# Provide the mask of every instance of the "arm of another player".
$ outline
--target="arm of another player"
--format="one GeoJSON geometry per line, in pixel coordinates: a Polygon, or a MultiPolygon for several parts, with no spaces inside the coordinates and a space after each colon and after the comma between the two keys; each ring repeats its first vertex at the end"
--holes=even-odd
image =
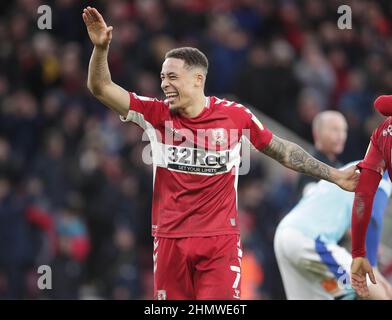
{"type": "Polygon", "coordinates": [[[392,298],[392,289],[391,285],[380,272],[377,267],[376,269],[375,267],[374,272],[375,278],[377,283],[375,284],[370,284],[369,287],[369,299],[376,300],[391,300],[392,298]]]}
{"type": "Polygon", "coordinates": [[[373,141],[378,141],[375,138],[377,130],[373,134],[365,158],[357,165],[362,169],[361,172],[359,182],[355,192],[352,214],[352,254],[353,260],[351,270],[352,286],[360,297],[367,297],[369,293],[366,276],[368,275],[371,281],[376,284],[376,282],[371,265],[366,257],[365,243],[367,228],[370,220],[374,197],[381,178],[381,173],[385,168],[385,163],[381,152],[373,141]]]}
{"type": "Polygon", "coordinates": [[[90,60],[88,72],[88,80],[87,85],[92,94],[99,100],[108,107],[119,114],[125,117],[128,113],[130,100],[129,94],[126,90],[114,83],[111,79],[107,58],[108,57],[109,45],[112,38],[112,33],[113,27],[107,26],[102,16],[95,8],[88,7],[83,10],[83,19],[87,29],[90,38],[94,46],[93,52],[90,60]]]}
{"type": "Polygon", "coordinates": [[[377,266],[378,254],[378,249],[381,241],[381,237],[383,224],[383,217],[389,202],[389,198],[391,194],[392,186],[387,172],[385,172],[379,185],[375,195],[371,216],[366,235],[366,254],[369,261],[372,266],[375,267],[377,266]]]}
{"type": "Polygon", "coordinates": [[[272,139],[266,147],[261,150],[263,153],[276,160],[286,167],[305,174],[309,175],[335,183],[343,189],[349,191],[354,191],[358,181],[359,175],[356,171],[356,166],[349,167],[344,170],[339,170],[329,166],[313,157],[296,144],[273,135],[272,139]]]}
{"type": "Polygon", "coordinates": [[[382,179],[375,196],[370,221],[366,235],[366,255],[371,265],[374,269],[373,270],[377,284],[370,284],[368,288],[370,299],[379,300],[391,300],[392,287],[382,275],[377,268],[377,254],[380,242],[383,222],[383,216],[389,201],[389,197],[391,193],[391,184],[387,172],[385,172],[382,179]]]}
{"type": "Polygon", "coordinates": [[[369,289],[367,285],[367,275],[368,275],[372,283],[376,284],[373,268],[366,257],[365,242],[367,229],[370,219],[373,201],[381,176],[378,172],[366,168],[362,168],[358,185],[356,190],[355,195],[352,213],[352,255],[353,259],[351,267],[351,283],[353,288],[359,296],[365,298],[369,296],[369,289]]]}

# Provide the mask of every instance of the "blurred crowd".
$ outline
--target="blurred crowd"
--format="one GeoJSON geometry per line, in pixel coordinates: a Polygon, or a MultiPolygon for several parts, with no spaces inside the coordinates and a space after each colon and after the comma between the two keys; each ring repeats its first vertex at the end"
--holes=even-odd
{"type": "MultiPolygon", "coordinates": [[[[92,48],[81,15],[84,3],[76,0],[19,0],[0,3],[0,298],[143,299],[152,297],[152,239],[150,235],[150,217],[152,186],[152,167],[143,163],[141,155],[148,142],[141,139],[142,131],[135,125],[123,124],[88,92],[86,85],[87,67],[92,48]],[[50,264],[53,275],[53,289],[41,291],[37,287],[37,265],[50,264]],[[43,3],[52,8],[52,30],[39,30],[37,9],[43,3]]],[[[372,131],[382,118],[373,112],[372,101],[379,93],[389,93],[392,88],[392,2],[385,0],[374,1],[274,0],[113,0],[88,2],[101,12],[108,24],[114,27],[109,60],[112,79],[125,88],[146,96],[161,97],[159,74],[164,53],[177,46],[196,46],[206,53],[210,63],[206,94],[235,99],[264,113],[312,143],[311,124],[316,113],[330,109],[343,112],[349,127],[346,149],[339,159],[343,162],[359,159],[364,155],[372,131]],[[339,30],[337,8],[342,4],[351,5],[353,19],[351,30],[339,30]]],[[[296,201],[294,189],[295,176],[287,173],[274,184],[265,185],[265,169],[255,161],[251,173],[240,178],[239,200],[245,249],[249,253],[244,260],[243,298],[266,299],[283,299],[284,295],[273,254],[273,236],[277,223],[296,201]]]]}

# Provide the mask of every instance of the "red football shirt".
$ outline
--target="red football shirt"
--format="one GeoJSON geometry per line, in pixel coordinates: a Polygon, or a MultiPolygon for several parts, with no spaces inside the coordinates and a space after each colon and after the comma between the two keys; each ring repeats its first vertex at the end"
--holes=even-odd
{"type": "Polygon", "coordinates": [[[127,117],[120,117],[122,121],[132,121],[144,129],[148,135],[152,149],[153,167],[152,236],[175,238],[197,236],[211,236],[233,234],[239,234],[237,206],[237,190],[238,174],[241,158],[241,147],[244,134],[257,149],[262,150],[271,141],[272,133],[262,125],[250,111],[241,104],[208,96],[204,110],[195,118],[187,118],[169,110],[169,105],[164,101],[140,96],[130,92],[130,109],[127,117]]]}
{"type": "Polygon", "coordinates": [[[392,146],[391,142],[392,136],[392,117],[388,117],[372,134],[370,143],[364,159],[360,162],[357,166],[363,169],[368,169],[362,172],[357,188],[353,206],[352,225],[352,254],[353,258],[366,256],[365,242],[367,227],[369,223],[374,196],[378,184],[386,168],[391,178],[391,158],[392,146]]]}
{"type": "Polygon", "coordinates": [[[371,137],[369,146],[364,159],[356,166],[363,168],[369,169],[377,172],[382,175],[386,168],[390,177],[392,177],[391,164],[392,140],[392,117],[388,117],[373,133],[371,137]]]}

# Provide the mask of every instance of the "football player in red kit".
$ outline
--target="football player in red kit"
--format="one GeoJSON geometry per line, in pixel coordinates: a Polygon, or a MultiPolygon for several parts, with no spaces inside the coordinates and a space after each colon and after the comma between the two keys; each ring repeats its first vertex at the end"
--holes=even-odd
{"type": "Polygon", "coordinates": [[[352,279],[352,286],[361,297],[366,297],[369,295],[366,275],[368,275],[371,281],[375,284],[375,279],[371,265],[366,257],[365,244],[367,227],[369,223],[374,196],[384,171],[387,170],[390,177],[392,177],[391,155],[392,149],[392,96],[384,95],[377,98],[374,103],[375,108],[382,114],[387,117],[372,134],[369,146],[364,159],[357,165],[361,169],[360,178],[355,193],[352,215],[352,254],[353,260],[351,269],[352,279]]]}
{"type": "Polygon", "coordinates": [[[161,73],[161,87],[166,98],[162,101],[154,98],[143,97],[123,89],[111,80],[107,59],[113,28],[107,26],[97,9],[88,7],[83,11],[83,18],[94,47],[89,66],[88,87],[95,97],[120,115],[121,120],[134,122],[143,128],[149,136],[153,157],[153,183],[152,234],[154,238],[154,295],[156,299],[240,299],[240,289],[242,251],[239,233],[237,206],[237,185],[241,156],[241,142],[245,135],[257,149],[291,169],[336,183],[344,189],[354,191],[359,176],[354,167],[339,171],[316,160],[295,144],[275,136],[246,108],[240,104],[204,94],[204,88],[208,67],[208,61],[204,54],[195,48],[180,48],[171,50],[166,54],[161,73]]]}

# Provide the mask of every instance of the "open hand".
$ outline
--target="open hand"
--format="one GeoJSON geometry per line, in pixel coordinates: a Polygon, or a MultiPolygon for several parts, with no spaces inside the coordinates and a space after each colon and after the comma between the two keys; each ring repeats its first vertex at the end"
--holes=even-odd
{"type": "Polygon", "coordinates": [[[112,34],[113,26],[107,26],[101,14],[94,8],[88,7],[83,10],[83,14],[82,14],[84,22],[86,25],[89,36],[94,46],[103,48],[107,48],[112,38],[112,34]]]}
{"type": "Polygon", "coordinates": [[[376,282],[372,267],[369,262],[367,258],[363,257],[359,257],[353,259],[351,267],[351,284],[353,288],[356,292],[361,298],[367,298],[369,295],[369,291],[368,289],[366,275],[368,275],[372,283],[376,285],[376,282]]]}

